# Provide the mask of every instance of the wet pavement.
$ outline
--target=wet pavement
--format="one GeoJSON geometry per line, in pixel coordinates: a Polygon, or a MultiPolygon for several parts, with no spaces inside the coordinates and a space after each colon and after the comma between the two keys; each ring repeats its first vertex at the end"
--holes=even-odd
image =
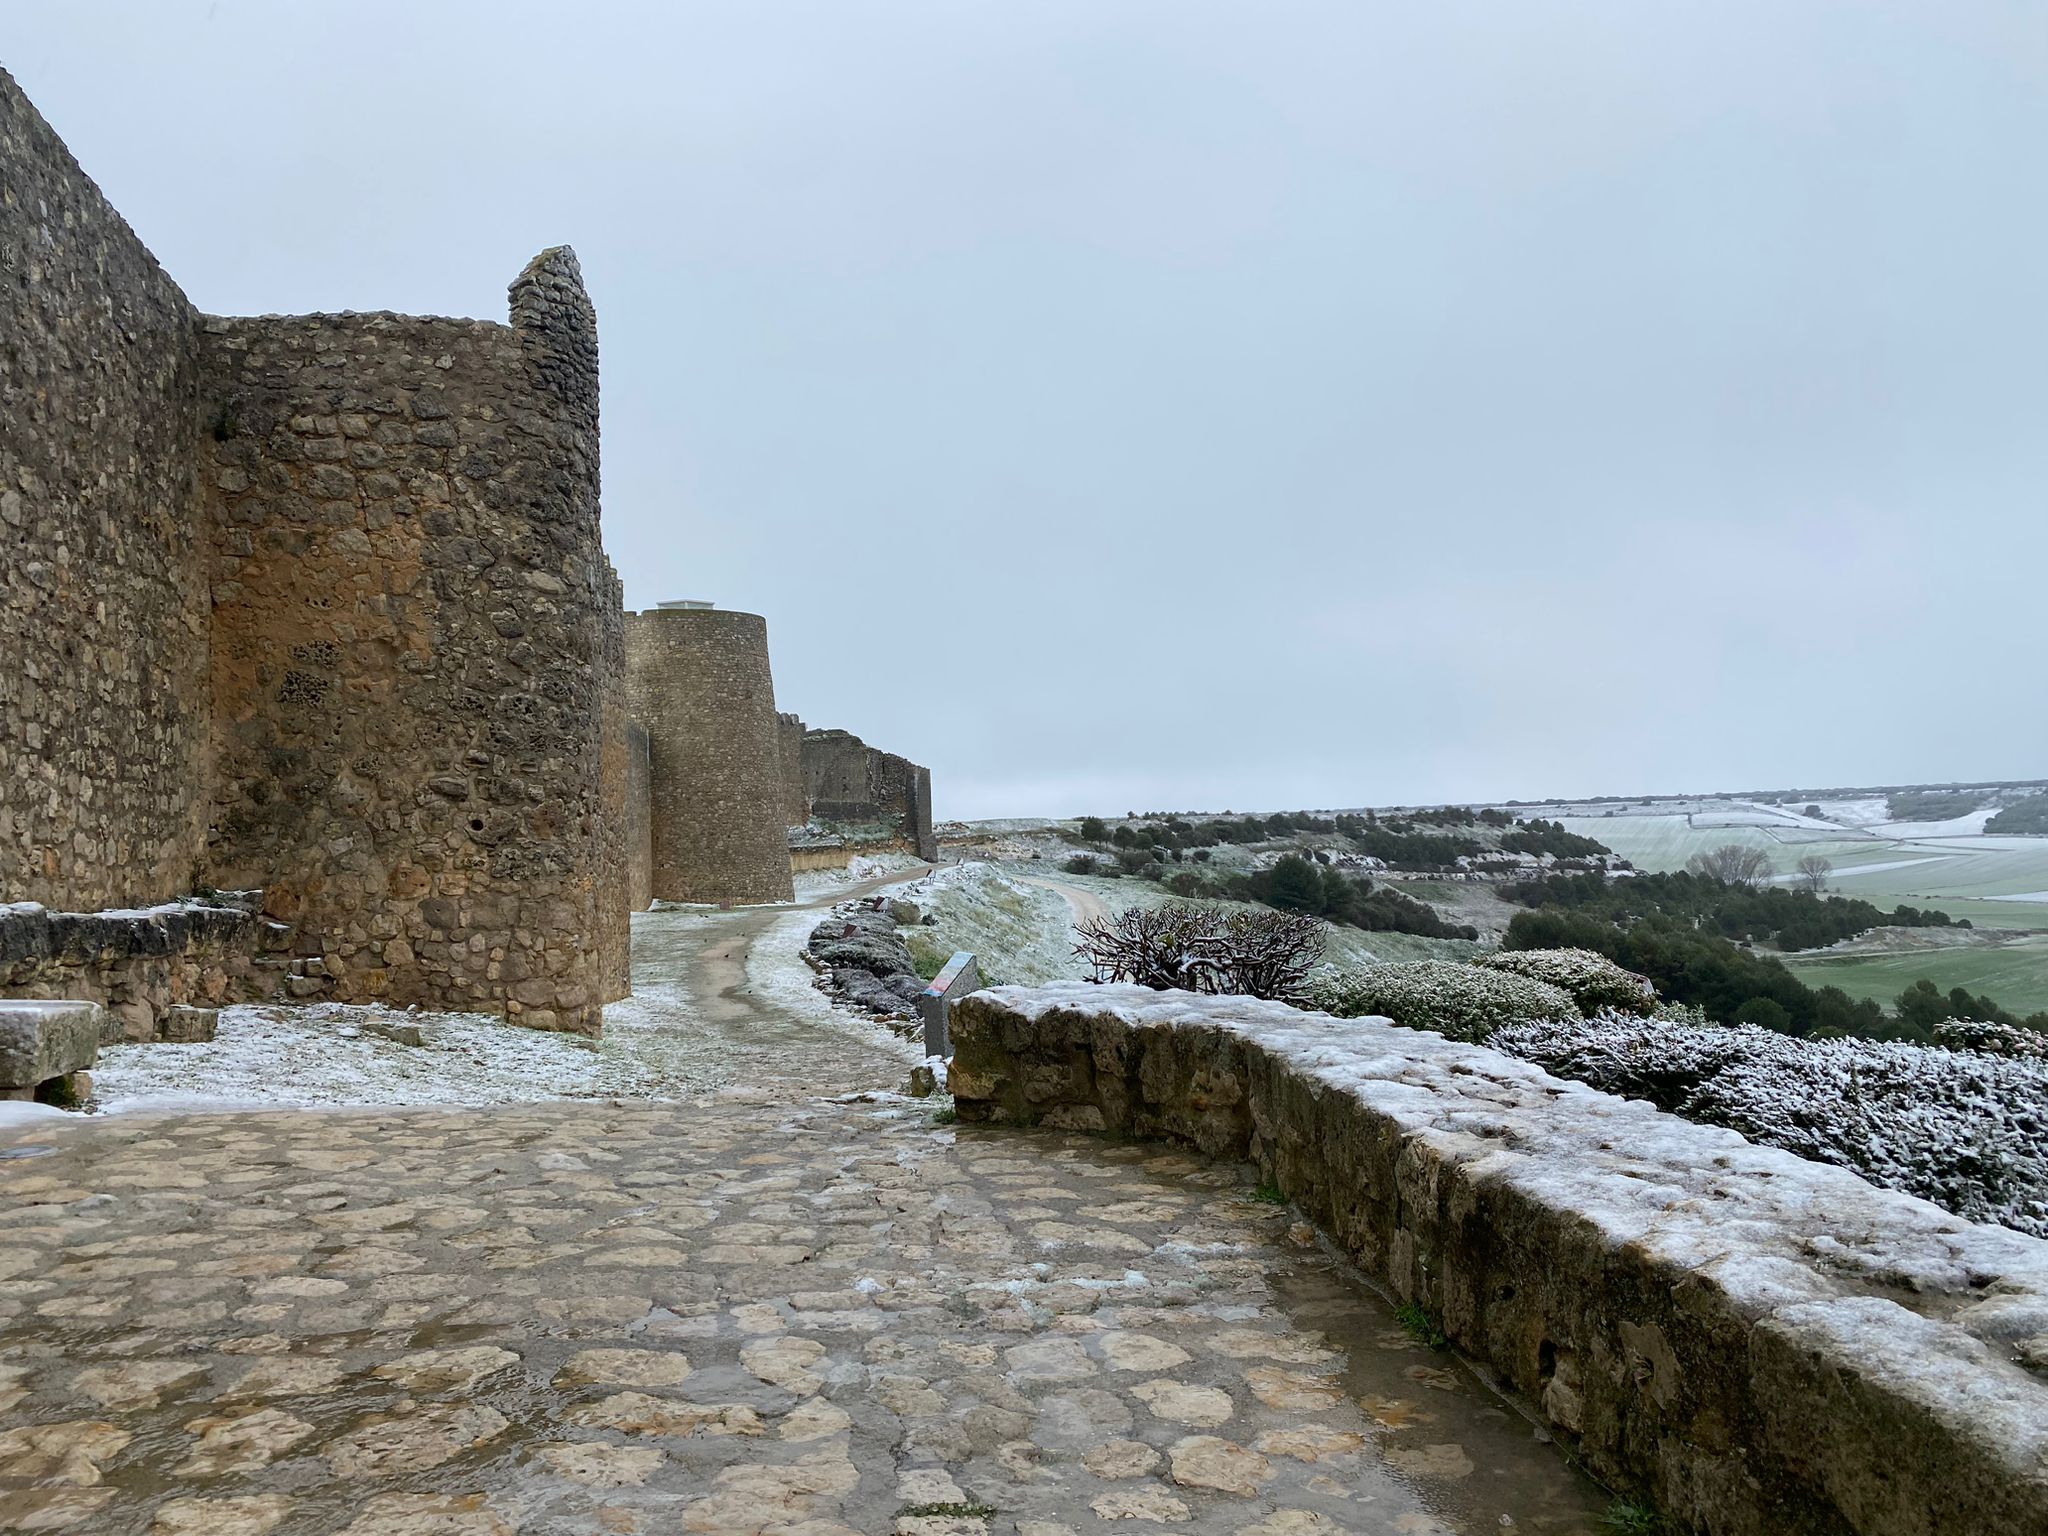
{"type": "Polygon", "coordinates": [[[116,1536],[581,1536],[848,1536],[1080,1536],[1101,1531],[1422,1536],[1593,1532],[1605,1497],[1453,1357],[1421,1347],[1287,1209],[1260,1199],[1248,1172],[1163,1148],[1052,1134],[954,1129],[926,1102],[815,1090],[899,1081],[903,1065],[759,984],[746,950],[787,915],[733,916],[723,944],[641,942],[643,984],[674,974],[719,1040],[760,1027],[759,1103],[598,1100],[454,1109],[309,1110],[45,1119],[0,1131],[0,1529],[116,1536]]]}

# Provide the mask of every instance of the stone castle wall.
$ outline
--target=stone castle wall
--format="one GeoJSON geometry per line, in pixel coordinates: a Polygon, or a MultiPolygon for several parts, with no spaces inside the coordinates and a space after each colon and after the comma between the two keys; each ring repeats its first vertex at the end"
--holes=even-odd
{"type": "Polygon", "coordinates": [[[802,760],[802,750],[805,727],[800,717],[790,713],[779,713],[777,717],[778,735],[778,759],[785,819],[788,827],[793,829],[806,825],[810,818],[809,800],[805,785],[802,760]]]}
{"type": "Polygon", "coordinates": [[[651,739],[644,725],[629,719],[627,732],[625,822],[628,903],[629,911],[646,911],[653,901],[652,790],[651,739]]]}
{"type": "Polygon", "coordinates": [[[201,885],[264,888],[267,914],[296,926],[296,983],[337,999],[496,1011],[527,1025],[595,1031],[602,1002],[626,989],[626,736],[621,599],[599,537],[597,344],[594,315],[570,251],[544,252],[511,287],[511,325],[379,314],[209,319],[195,313],[8,77],[0,75],[0,541],[10,555],[0,586],[0,899],[79,909],[154,905],[201,885]]]}
{"type": "Polygon", "coordinates": [[[640,909],[633,905],[634,771],[634,730],[625,693],[623,586],[614,568],[605,560],[606,596],[600,615],[600,655],[597,668],[601,722],[600,760],[601,782],[597,905],[595,918],[604,1000],[614,1000],[630,994],[631,911],[640,909]]]}
{"type": "MultiPolygon", "coordinates": [[[[220,424],[207,442],[216,531],[213,564],[214,884],[266,887],[271,911],[301,923],[302,943],[319,943],[334,998],[492,1011],[536,1027],[595,1032],[603,1000],[623,993],[623,935],[607,911],[606,852],[623,855],[622,827],[608,851],[604,738],[606,619],[619,597],[599,539],[596,324],[572,254],[560,249],[539,256],[511,287],[512,325],[377,314],[207,320],[207,386],[220,424]]],[[[623,720],[613,767],[623,793],[623,720]]]]}
{"type": "Polygon", "coordinates": [[[810,730],[802,737],[801,762],[809,818],[857,830],[866,829],[926,860],[938,857],[931,810],[931,781],[929,769],[867,745],[860,738],[842,730],[810,730]]]}
{"type": "Polygon", "coordinates": [[[652,777],[652,895],[669,901],[752,903],[792,899],[779,756],[779,730],[770,670],[765,619],[755,615],[712,609],[653,609],[626,617],[627,691],[632,714],[650,733],[652,777]]]}
{"type": "Polygon", "coordinates": [[[198,315],[5,72],[0,70],[0,552],[0,899],[79,909],[153,903],[193,888],[205,863],[206,713],[208,602],[197,469],[204,422],[198,315]]]}
{"type": "Polygon", "coordinates": [[[84,913],[50,911],[37,904],[0,905],[0,997],[89,1001],[105,1007],[106,1042],[183,1038],[172,1032],[178,1007],[215,1008],[224,1004],[265,1000],[275,995],[286,978],[292,929],[257,912],[252,892],[228,898],[167,903],[146,908],[84,913]]]}

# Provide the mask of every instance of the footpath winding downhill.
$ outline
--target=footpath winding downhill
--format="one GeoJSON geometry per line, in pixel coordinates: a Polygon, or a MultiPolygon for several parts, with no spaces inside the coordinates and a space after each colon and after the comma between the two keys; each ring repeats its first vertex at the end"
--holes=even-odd
{"type": "Polygon", "coordinates": [[[682,1031],[763,1102],[557,1101],[480,1108],[115,1115],[16,1125],[0,1140],[0,1529],[123,1535],[557,1536],[685,1532],[724,1536],[1075,1536],[1106,1530],[1289,1536],[1592,1531],[1601,1496],[1455,1361],[1415,1345],[1285,1209],[1259,1199],[1245,1172],[1165,1149],[1053,1134],[953,1130],[925,1103],[878,1092],[901,1078],[902,1060],[759,982],[753,951],[816,917],[781,908],[706,917],[688,944],[655,914],[636,929],[636,982],[691,999],[682,1031]]]}

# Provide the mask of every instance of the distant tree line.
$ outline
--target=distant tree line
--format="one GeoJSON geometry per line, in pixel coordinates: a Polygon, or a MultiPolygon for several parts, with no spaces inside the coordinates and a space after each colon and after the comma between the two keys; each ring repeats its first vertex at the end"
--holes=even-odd
{"type": "Polygon", "coordinates": [[[1934,789],[1892,792],[1887,798],[1887,817],[1895,822],[1940,822],[1967,815],[1981,807],[1989,797],[1981,792],[1934,789]]]}
{"type": "MultiPolygon", "coordinates": [[[[1881,926],[1946,927],[1953,923],[1947,913],[1901,905],[1887,912],[1861,899],[1818,895],[1809,890],[1733,883],[1689,872],[1644,874],[1612,880],[1597,874],[1554,874],[1502,886],[1505,899],[1527,907],[1566,908],[1613,923],[1625,924],[1647,917],[1664,917],[1730,940],[1769,942],[1783,952],[1825,947],[1881,926]]],[[[1953,925],[1970,927],[1967,919],[1953,925]]]]}
{"type": "Polygon", "coordinates": [[[1479,935],[1475,926],[1450,923],[1428,904],[1300,854],[1284,854],[1270,869],[1222,875],[1184,867],[1176,870],[1149,853],[1141,859],[1127,849],[1109,863],[1091,854],[1077,854],[1063,866],[1072,874],[1117,876],[1122,873],[1153,880],[1182,897],[1242,901],[1371,931],[1399,932],[1431,937],[1475,940],[1479,935]]]}
{"type": "Polygon", "coordinates": [[[1650,980],[1666,999],[1698,1007],[1718,1022],[1753,1024],[1791,1035],[1853,1036],[1935,1043],[1942,1023],[1964,1018],[2048,1032],[2048,1011],[2022,1018],[1988,998],[1957,987],[1945,995],[1924,979],[1903,992],[1890,1015],[1876,1001],[1854,999],[1836,986],[1810,987],[1774,957],[1743,946],[1746,941],[1767,940],[1785,950],[1819,947],[1879,926],[1948,926],[1948,914],[1902,906],[1887,913],[1867,902],[1770,887],[1732,885],[1683,872],[1609,881],[1599,876],[1558,875],[1505,887],[1504,895],[1533,909],[1515,914],[1502,941],[1505,950],[1580,948],[1593,951],[1650,980]]]}
{"type": "Polygon", "coordinates": [[[2016,835],[2048,835],[2048,792],[2029,795],[2002,809],[1986,820],[1985,829],[1986,833],[2016,835]]]}
{"type": "Polygon", "coordinates": [[[1439,938],[1478,939],[1477,928],[1448,922],[1430,905],[1361,877],[1289,853],[1268,869],[1234,877],[1223,883],[1226,894],[1286,911],[1302,913],[1369,931],[1399,932],[1439,938]]]}

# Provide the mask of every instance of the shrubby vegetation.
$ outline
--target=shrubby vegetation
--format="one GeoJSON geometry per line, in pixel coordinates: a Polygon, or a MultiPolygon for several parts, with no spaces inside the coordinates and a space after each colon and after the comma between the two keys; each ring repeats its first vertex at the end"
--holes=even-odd
{"type": "Polygon", "coordinates": [[[1193,821],[1173,814],[1111,825],[1098,817],[1082,818],[1074,835],[1089,846],[1155,854],[1159,862],[1178,862],[1189,853],[1228,844],[1249,846],[1309,834],[1340,840],[1352,852],[1378,859],[1389,868],[1422,874],[1455,869],[1459,859],[1482,856],[1497,849],[1565,858],[1607,858],[1612,852],[1596,840],[1569,832],[1561,823],[1537,819],[1522,822],[1503,810],[1446,807],[1380,817],[1374,812],[1323,817],[1304,812],[1193,821]],[[1481,837],[1477,828],[1500,836],[1481,837]]]}
{"type": "Polygon", "coordinates": [[[1591,858],[1608,856],[1612,851],[1595,839],[1568,831],[1561,822],[1532,819],[1500,837],[1500,846],[1504,851],[1551,855],[1560,858],[1591,858]]]}
{"type": "Polygon", "coordinates": [[[1786,950],[1819,947],[1880,926],[1949,926],[1948,914],[1902,906],[1887,913],[1865,902],[1773,887],[1751,889],[1680,872],[1610,881],[1597,876],[1554,876],[1504,887],[1504,894],[1533,908],[1512,918],[1503,939],[1504,951],[1586,948],[1651,981],[1665,998],[1696,1006],[1717,1023],[1752,1024],[1790,1035],[1847,1036],[1933,1042],[1937,1023],[1962,1018],[2048,1030],[2048,1012],[2023,1019],[1988,998],[1957,989],[1945,995],[1923,980],[1902,994],[1892,1015],[1874,1001],[1852,999],[1838,987],[1811,988],[1777,961],[1736,941],[1766,940],[1786,950]]]}
{"type": "Polygon", "coordinates": [[[1986,833],[2014,835],[2048,835],[2048,792],[2039,792],[2027,796],[2000,810],[1985,822],[1986,833]]]}
{"type": "Polygon", "coordinates": [[[1862,900],[1785,887],[1736,884],[1688,871],[1611,880],[1597,874],[1556,874],[1508,884],[1500,892],[1508,900],[1533,908],[1564,908],[1624,925],[1646,918],[1671,918],[1692,928],[1733,940],[1769,942],[1783,952],[1825,947],[1881,926],[1944,927],[1952,925],[1947,913],[1901,905],[1888,912],[1862,900]]]}
{"type": "Polygon", "coordinates": [[[1450,924],[1427,904],[1387,887],[1376,887],[1369,878],[1352,875],[1293,854],[1281,857],[1270,869],[1236,877],[1222,883],[1223,894],[1288,911],[1301,912],[1370,931],[1387,931],[1446,938],[1477,939],[1478,931],[1473,926],[1450,924]]]}
{"type": "Polygon", "coordinates": [[[1793,1040],[1768,1030],[1608,1015],[1596,1020],[1532,1021],[1504,1027],[1486,1043],[1607,1092],[1644,1099],[1691,1120],[1728,1127],[1755,1141],[1855,1171],[1879,1184],[1925,1198],[1969,1220],[1993,1222],[2048,1238],[2048,1060],[1864,1040],[1793,1040]]]}
{"type": "Polygon", "coordinates": [[[1892,792],[1887,799],[1887,818],[1894,822],[1940,822],[1967,815],[1983,806],[1989,797],[1981,792],[1932,789],[1892,792]]]}
{"type": "Polygon", "coordinates": [[[1307,978],[1323,951],[1322,924],[1298,914],[1221,909],[1173,903],[1155,910],[1132,908],[1113,918],[1091,920],[1079,926],[1075,953],[1091,965],[1092,979],[1211,994],[1236,994],[1298,1003],[1305,995],[1307,978]]]}
{"type": "Polygon", "coordinates": [[[1620,967],[1601,954],[1583,949],[1500,951],[1477,962],[1487,969],[1523,976],[1558,988],[1570,996],[1580,1014],[1588,1017],[1606,1011],[1647,1016],[1656,1004],[1655,991],[1647,980],[1620,967]]]}
{"type": "Polygon", "coordinates": [[[1477,1043],[1505,1025],[1579,1015],[1572,996],[1560,987],[1512,973],[1452,962],[1421,961],[1378,965],[1352,971],[1326,973],[1316,978],[1309,995],[1315,1009],[1340,1017],[1383,1016],[1405,1027],[1436,1032],[1452,1039],[1477,1043]]]}
{"type": "Polygon", "coordinates": [[[1876,1002],[1854,1000],[1838,988],[1811,989],[1775,959],[1742,948],[1724,937],[1695,929],[1682,918],[1660,915],[1642,917],[1625,926],[1571,909],[1548,907],[1515,915],[1506,929],[1504,950],[1574,948],[1589,949],[1648,979],[1669,999],[1699,1006],[1709,1018],[1725,1023],[1754,1022],[1794,1035],[1814,1034],[1884,1036],[1900,1033],[1876,1002]]]}

